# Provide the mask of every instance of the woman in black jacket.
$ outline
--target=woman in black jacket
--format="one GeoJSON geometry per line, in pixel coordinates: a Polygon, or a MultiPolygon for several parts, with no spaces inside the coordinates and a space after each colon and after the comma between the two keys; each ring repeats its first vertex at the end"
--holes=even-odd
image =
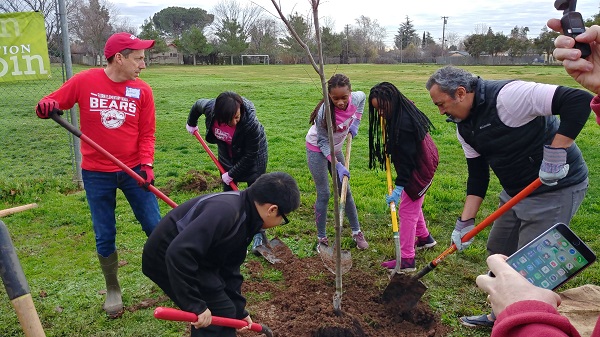
{"type": "MultiPolygon", "coordinates": [[[[258,121],[253,103],[234,92],[229,91],[221,93],[216,99],[200,99],[195,102],[190,111],[187,121],[186,130],[192,134],[198,130],[197,123],[200,116],[205,115],[206,134],[205,138],[207,142],[218,145],[218,160],[226,172],[222,173],[223,190],[228,191],[232,190],[229,185],[232,181],[235,183],[246,182],[248,186],[252,185],[258,177],[265,173],[268,159],[268,150],[266,136],[262,124],[258,121]]],[[[253,246],[253,253],[257,253],[255,248],[260,245],[265,238],[264,231],[255,236],[253,246]]]]}
{"type": "Polygon", "coordinates": [[[216,99],[198,99],[191,109],[187,121],[186,129],[192,134],[198,130],[197,123],[200,116],[205,115],[206,134],[205,138],[207,142],[218,145],[218,161],[226,171],[222,176],[224,192],[231,190],[228,184],[232,181],[236,183],[247,182],[249,187],[260,175],[265,174],[268,157],[266,136],[262,124],[257,120],[255,108],[252,102],[233,92],[222,92],[216,99]]]}

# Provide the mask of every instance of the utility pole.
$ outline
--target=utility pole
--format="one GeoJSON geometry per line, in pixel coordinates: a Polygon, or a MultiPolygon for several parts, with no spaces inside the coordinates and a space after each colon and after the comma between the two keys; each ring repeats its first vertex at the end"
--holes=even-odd
{"type": "Polygon", "coordinates": [[[445,38],[445,27],[447,23],[447,19],[450,17],[444,16],[440,17],[443,19],[443,28],[442,45],[442,56],[444,56],[445,38]]]}
{"type": "Polygon", "coordinates": [[[346,63],[349,64],[349,27],[348,23],[345,27],[346,37],[346,63]]]}
{"type": "Polygon", "coordinates": [[[401,32],[400,35],[400,63],[403,63],[403,32],[401,32]]]}

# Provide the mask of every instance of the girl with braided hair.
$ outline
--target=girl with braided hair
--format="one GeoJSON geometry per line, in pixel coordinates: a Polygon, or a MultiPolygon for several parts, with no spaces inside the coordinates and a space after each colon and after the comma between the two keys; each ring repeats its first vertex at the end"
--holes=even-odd
{"type": "MultiPolygon", "coordinates": [[[[371,88],[369,98],[369,168],[373,169],[379,164],[380,169],[385,169],[386,155],[390,156],[396,172],[395,187],[391,195],[386,195],[386,201],[388,205],[393,201],[398,207],[401,254],[401,265],[400,270],[406,272],[415,271],[415,249],[431,248],[437,244],[428,231],[422,210],[422,206],[425,194],[432,182],[439,160],[437,149],[429,133],[433,125],[426,115],[421,111],[392,84],[388,82],[382,82],[371,88]],[[382,143],[381,116],[384,120],[384,132],[385,138],[382,143]]],[[[384,268],[395,269],[396,259],[381,263],[384,268]]]]}
{"type": "MultiPolygon", "coordinates": [[[[350,177],[348,169],[343,165],[344,159],[342,148],[348,134],[353,137],[357,136],[358,129],[365,105],[366,95],[361,91],[352,91],[349,78],[342,74],[335,74],[327,81],[332,123],[334,127],[333,134],[333,139],[335,154],[331,153],[327,128],[324,100],[320,101],[312,113],[310,119],[311,126],[306,136],[306,149],[308,166],[316,186],[317,198],[314,206],[318,240],[317,251],[322,243],[325,247],[329,244],[326,234],[326,220],[327,210],[330,194],[328,176],[331,172],[331,165],[332,155],[337,159],[336,168],[340,185],[344,175],[350,177]]],[[[357,248],[363,250],[369,247],[360,228],[356,206],[348,185],[346,197],[345,214],[348,218],[352,231],[352,236],[357,245],[357,248]]]]}

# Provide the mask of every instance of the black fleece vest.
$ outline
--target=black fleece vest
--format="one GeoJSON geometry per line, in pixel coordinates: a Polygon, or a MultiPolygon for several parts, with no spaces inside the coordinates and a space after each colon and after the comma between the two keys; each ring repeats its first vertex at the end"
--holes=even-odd
{"type": "MultiPolygon", "coordinates": [[[[514,196],[539,176],[539,170],[543,156],[543,144],[550,144],[559,127],[560,122],[556,116],[540,116],[520,127],[508,127],[500,120],[496,106],[497,98],[500,91],[509,81],[485,81],[480,79],[476,87],[473,107],[468,118],[458,124],[458,131],[465,141],[482,156],[484,157],[499,180],[502,186],[510,196],[514,196]]],[[[554,190],[579,183],[587,178],[587,168],[577,145],[573,144],[567,151],[567,162],[570,166],[568,175],[552,187],[543,185],[534,192],[539,193],[550,190],[554,190]]]]}

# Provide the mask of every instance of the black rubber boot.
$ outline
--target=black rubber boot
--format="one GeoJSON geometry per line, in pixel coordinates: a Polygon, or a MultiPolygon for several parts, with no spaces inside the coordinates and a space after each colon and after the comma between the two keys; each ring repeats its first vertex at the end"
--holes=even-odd
{"type": "Polygon", "coordinates": [[[118,255],[116,251],[105,258],[98,253],[98,256],[106,284],[106,299],[103,308],[110,318],[116,318],[121,316],[123,312],[123,308],[122,295],[117,276],[118,270],[118,255]]]}

